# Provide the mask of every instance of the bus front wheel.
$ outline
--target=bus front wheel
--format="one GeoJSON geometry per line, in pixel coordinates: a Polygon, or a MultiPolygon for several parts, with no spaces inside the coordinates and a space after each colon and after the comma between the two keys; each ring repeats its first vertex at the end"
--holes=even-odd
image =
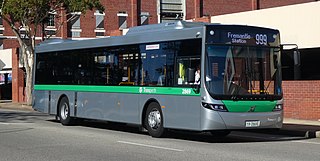
{"type": "Polygon", "coordinates": [[[149,135],[150,135],[153,137],[160,137],[164,136],[165,130],[163,126],[163,117],[161,109],[159,104],[155,102],[153,102],[148,105],[144,121],[144,124],[146,128],[148,131],[149,135]]]}
{"type": "Polygon", "coordinates": [[[64,97],[60,100],[59,107],[59,116],[61,124],[66,125],[71,125],[73,122],[73,118],[71,118],[70,113],[70,108],[68,99],[65,97],[64,97]]]}

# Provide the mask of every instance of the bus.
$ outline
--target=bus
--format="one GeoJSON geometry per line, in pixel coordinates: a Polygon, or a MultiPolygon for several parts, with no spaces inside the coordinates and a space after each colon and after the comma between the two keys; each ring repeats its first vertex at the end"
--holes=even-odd
{"type": "Polygon", "coordinates": [[[177,21],[173,22],[141,26],[130,28],[126,35],[102,38],[41,44],[36,47],[34,71],[33,108],[38,111],[52,115],[56,115],[63,125],[70,125],[77,119],[89,119],[137,125],[145,129],[153,137],[162,137],[168,129],[204,132],[209,132],[217,136],[225,136],[234,130],[259,129],[281,129],[283,122],[283,100],[280,56],[281,50],[279,30],[250,26],[177,21]],[[200,79],[196,80],[196,73],[200,71],[200,79]]]}

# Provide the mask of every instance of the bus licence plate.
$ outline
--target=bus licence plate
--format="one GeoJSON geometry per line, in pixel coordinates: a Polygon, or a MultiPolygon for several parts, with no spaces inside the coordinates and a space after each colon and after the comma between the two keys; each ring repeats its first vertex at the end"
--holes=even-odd
{"type": "Polygon", "coordinates": [[[246,121],[245,123],[245,127],[259,127],[260,125],[260,121],[246,121]]]}

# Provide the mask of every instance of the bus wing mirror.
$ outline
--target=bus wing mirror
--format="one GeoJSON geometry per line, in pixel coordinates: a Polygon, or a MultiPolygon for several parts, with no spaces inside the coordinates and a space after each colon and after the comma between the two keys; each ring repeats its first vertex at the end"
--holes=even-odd
{"type": "Polygon", "coordinates": [[[282,44],[280,45],[281,51],[286,50],[293,50],[294,65],[300,66],[301,62],[300,61],[300,55],[299,48],[297,44],[282,44]]]}
{"type": "Polygon", "coordinates": [[[273,55],[273,61],[274,65],[273,63],[275,69],[278,69],[278,56],[277,55],[273,55]]]}

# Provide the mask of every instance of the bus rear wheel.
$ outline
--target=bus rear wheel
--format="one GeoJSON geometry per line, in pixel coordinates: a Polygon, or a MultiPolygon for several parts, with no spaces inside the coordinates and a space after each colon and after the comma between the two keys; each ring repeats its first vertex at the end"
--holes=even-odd
{"type": "Polygon", "coordinates": [[[163,126],[163,117],[161,109],[159,104],[155,102],[153,102],[148,105],[144,121],[144,124],[146,128],[148,131],[149,135],[150,135],[153,137],[158,137],[156,138],[163,137],[165,133],[165,130],[163,126]]]}
{"type": "Polygon", "coordinates": [[[59,113],[58,113],[60,120],[61,124],[66,125],[71,125],[73,122],[73,117],[72,119],[70,115],[70,111],[69,100],[65,97],[64,97],[60,100],[59,107],[59,113]]]}

